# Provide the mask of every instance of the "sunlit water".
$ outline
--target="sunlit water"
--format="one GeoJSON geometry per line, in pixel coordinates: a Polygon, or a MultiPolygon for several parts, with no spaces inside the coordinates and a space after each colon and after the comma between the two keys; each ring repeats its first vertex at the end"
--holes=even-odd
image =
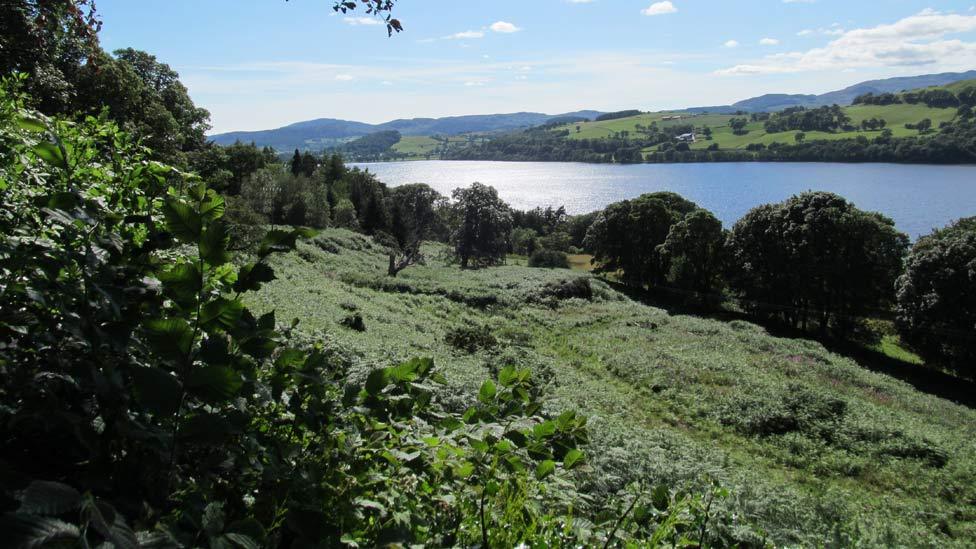
{"type": "Polygon", "coordinates": [[[417,161],[411,162],[356,164],[376,174],[380,180],[392,186],[421,182],[448,196],[453,189],[478,181],[495,187],[502,198],[514,207],[524,209],[550,205],[564,205],[570,214],[584,213],[600,209],[611,203],[656,191],[674,191],[712,211],[729,227],[752,208],[761,204],[781,201],[795,194],[809,190],[824,190],[842,195],[862,209],[882,212],[895,220],[899,229],[915,238],[959,218],[976,215],[976,166],[810,163],[748,163],[608,165],[600,164],[468,161],[417,161]]]}

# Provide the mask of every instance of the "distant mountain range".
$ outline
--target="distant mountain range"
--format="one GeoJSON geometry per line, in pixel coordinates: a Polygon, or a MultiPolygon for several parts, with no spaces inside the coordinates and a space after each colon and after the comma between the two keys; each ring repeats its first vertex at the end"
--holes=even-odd
{"type": "Polygon", "coordinates": [[[591,119],[601,115],[600,111],[585,110],[556,115],[528,112],[505,114],[477,115],[437,118],[400,119],[380,124],[373,124],[333,119],[319,119],[297,123],[273,130],[225,133],[211,136],[211,140],[220,145],[230,145],[237,141],[254,142],[259,146],[268,146],[284,151],[299,148],[319,149],[341,143],[357,137],[379,132],[395,130],[406,136],[455,135],[466,133],[482,133],[505,132],[544,124],[551,120],[570,117],[591,119]]]}
{"type": "MultiPolygon", "coordinates": [[[[220,145],[230,145],[237,141],[253,142],[260,146],[270,146],[280,151],[288,151],[296,148],[318,150],[377,132],[395,130],[406,136],[457,135],[467,133],[501,133],[541,125],[555,119],[576,117],[592,119],[604,113],[600,111],[584,110],[556,115],[528,112],[506,114],[474,115],[439,118],[400,119],[380,124],[374,124],[334,119],[319,119],[301,122],[273,130],[225,133],[211,136],[211,140],[220,145]]],[[[731,105],[688,108],[678,112],[693,112],[732,113],[740,111],[751,112],[772,112],[795,106],[816,107],[835,104],[850,105],[857,96],[867,93],[882,93],[944,85],[963,80],[976,79],[976,70],[962,73],[946,73],[868,81],[839,90],[819,95],[791,94],[768,94],[740,101],[731,105]]]]}

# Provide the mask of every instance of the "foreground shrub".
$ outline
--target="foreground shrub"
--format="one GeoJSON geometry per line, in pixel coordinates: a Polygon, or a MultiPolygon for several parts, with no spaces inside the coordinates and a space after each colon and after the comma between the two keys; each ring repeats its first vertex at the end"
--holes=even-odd
{"type": "Polygon", "coordinates": [[[562,252],[545,249],[534,252],[530,257],[527,265],[534,268],[567,269],[569,268],[568,258],[566,254],[562,252]]]}
{"type": "Polygon", "coordinates": [[[493,349],[498,343],[489,326],[463,326],[450,330],[445,337],[445,341],[450,345],[456,349],[464,351],[470,354],[476,352],[481,349],[493,349]]]}
{"type": "Polygon", "coordinates": [[[973,376],[976,371],[976,216],[958,222],[921,239],[916,243],[907,260],[904,274],[897,281],[897,327],[903,339],[929,361],[949,368],[968,376],[973,376]]]}

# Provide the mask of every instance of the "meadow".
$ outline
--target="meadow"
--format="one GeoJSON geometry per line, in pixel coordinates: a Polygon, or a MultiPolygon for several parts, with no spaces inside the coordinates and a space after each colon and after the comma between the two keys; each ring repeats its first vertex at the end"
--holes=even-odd
{"type": "MultiPolygon", "coordinates": [[[[698,141],[690,146],[694,149],[705,149],[716,142],[721,149],[743,149],[752,144],[794,143],[796,131],[766,133],[763,121],[751,122],[745,128],[746,134],[735,135],[729,125],[729,119],[744,116],[711,114],[692,115],[687,113],[659,112],[614,120],[585,122],[560,126],[557,130],[568,130],[570,139],[597,139],[610,137],[623,131],[631,132],[631,136],[637,136],[637,125],[649,126],[652,122],[663,128],[679,125],[693,125],[697,128],[708,127],[713,131],[712,140],[706,140],[699,135],[698,141]],[[681,119],[663,120],[677,116],[681,119]]],[[[859,126],[863,120],[874,118],[884,119],[895,137],[917,136],[918,131],[905,128],[905,124],[914,124],[926,118],[930,119],[934,128],[938,128],[940,123],[953,121],[958,110],[951,108],[931,108],[921,104],[900,104],[887,106],[867,105],[856,105],[843,108],[850,118],[852,125],[859,126]]],[[[806,141],[848,139],[862,136],[873,138],[880,135],[881,131],[823,132],[806,132],[806,141]]]]}
{"type": "MultiPolygon", "coordinates": [[[[546,408],[553,412],[572,408],[588,415],[591,434],[585,477],[588,497],[601,498],[634,483],[702,488],[714,480],[731,490],[731,497],[723,502],[753,527],[756,543],[809,546],[970,546],[976,535],[976,414],[972,409],[920,391],[892,377],[872,371],[809,340],[777,337],[749,321],[708,319],[643,303],[584,271],[531,269],[518,264],[464,272],[451,262],[445,245],[426,245],[427,264],[408,268],[397,278],[386,277],[386,252],[366,236],[331,228],[272,261],[279,278],[249,298],[249,305],[260,312],[274,309],[282,321],[297,317],[302,334],[323,338],[353,359],[353,378],[404,359],[430,356],[450,382],[438,397],[461,410],[486,376],[509,364],[529,367],[546,386],[546,408]],[[360,315],[366,331],[347,328],[342,320],[360,315]],[[457,333],[482,334],[459,346],[457,333]]],[[[573,258],[576,267],[585,267],[585,258],[573,258]]]]}

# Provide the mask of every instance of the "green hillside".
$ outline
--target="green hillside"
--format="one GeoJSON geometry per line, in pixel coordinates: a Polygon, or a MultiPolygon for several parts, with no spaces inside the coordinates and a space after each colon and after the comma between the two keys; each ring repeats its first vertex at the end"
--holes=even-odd
{"type": "Polygon", "coordinates": [[[756,538],[790,546],[915,546],[964,547],[976,534],[976,442],[976,411],[921,392],[903,382],[872,371],[809,340],[777,338],[749,322],[709,320],[643,304],[580,271],[544,270],[515,266],[465,271],[445,262],[445,247],[427,246],[428,265],[409,268],[394,280],[385,276],[387,257],[368,237],[332,228],[272,262],[279,278],[251,297],[249,305],[261,311],[277,310],[279,319],[300,318],[303,334],[317,334],[355,359],[354,379],[380,366],[415,356],[432,356],[451,382],[440,398],[460,407],[488,374],[510,363],[529,368],[547,384],[547,409],[577,408],[590,416],[591,440],[587,473],[594,498],[635,482],[701,487],[713,477],[731,490],[729,505],[754,528],[756,538]],[[446,343],[446,334],[460,326],[487,329],[498,342],[469,354],[446,343]],[[586,279],[592,288],[592,299],[558,299],[551,288],[586,279]],[[367,331],[359,332],[340,325],[342,318],[360,313],[367,331]]]}
{"type": "MultiPolygon", "coordinates": [[[[661,112],[602,122],[596,121],[564,125],[555,130],[568,130],[570,139],[594,139],[607,138],[625,132],[637,135],[638,125],[645,126],[655,123],[662,128],[680,125],[692,125],[700,131],[705,127],[711,128],[714,137],[711,141],[699,138],[698,142],[691,146],[695,149],[704,149],[717,142],[722,149],[743,149],[751,144],[792,143],[797,132],[792,131],[767,134],[762,121],[750,122],[745,129],[747,133],[743,135],[734,135],[729,125],[729,120],[737,116],[710,114],[690,115],[686,113],[661,112]]],[[[930,108],[924,105],[897,104],[884,106],[858,105],[844,108],[853,125],[858,126],[865,119],[877,118],[884,119],[895,137],[918,135],[917,131],[905,128],[905,124],[913,124],[925,118],[932,120],[933,126],[937,128],[940,123],[954,120],[957,110],[953,108],[930,108]]],[[[863,135],[869,138],[878,136],[881,131],[839,131],[834,133],[822,132],[805,132],[807,141],[847,139],[863,135]]]]}

